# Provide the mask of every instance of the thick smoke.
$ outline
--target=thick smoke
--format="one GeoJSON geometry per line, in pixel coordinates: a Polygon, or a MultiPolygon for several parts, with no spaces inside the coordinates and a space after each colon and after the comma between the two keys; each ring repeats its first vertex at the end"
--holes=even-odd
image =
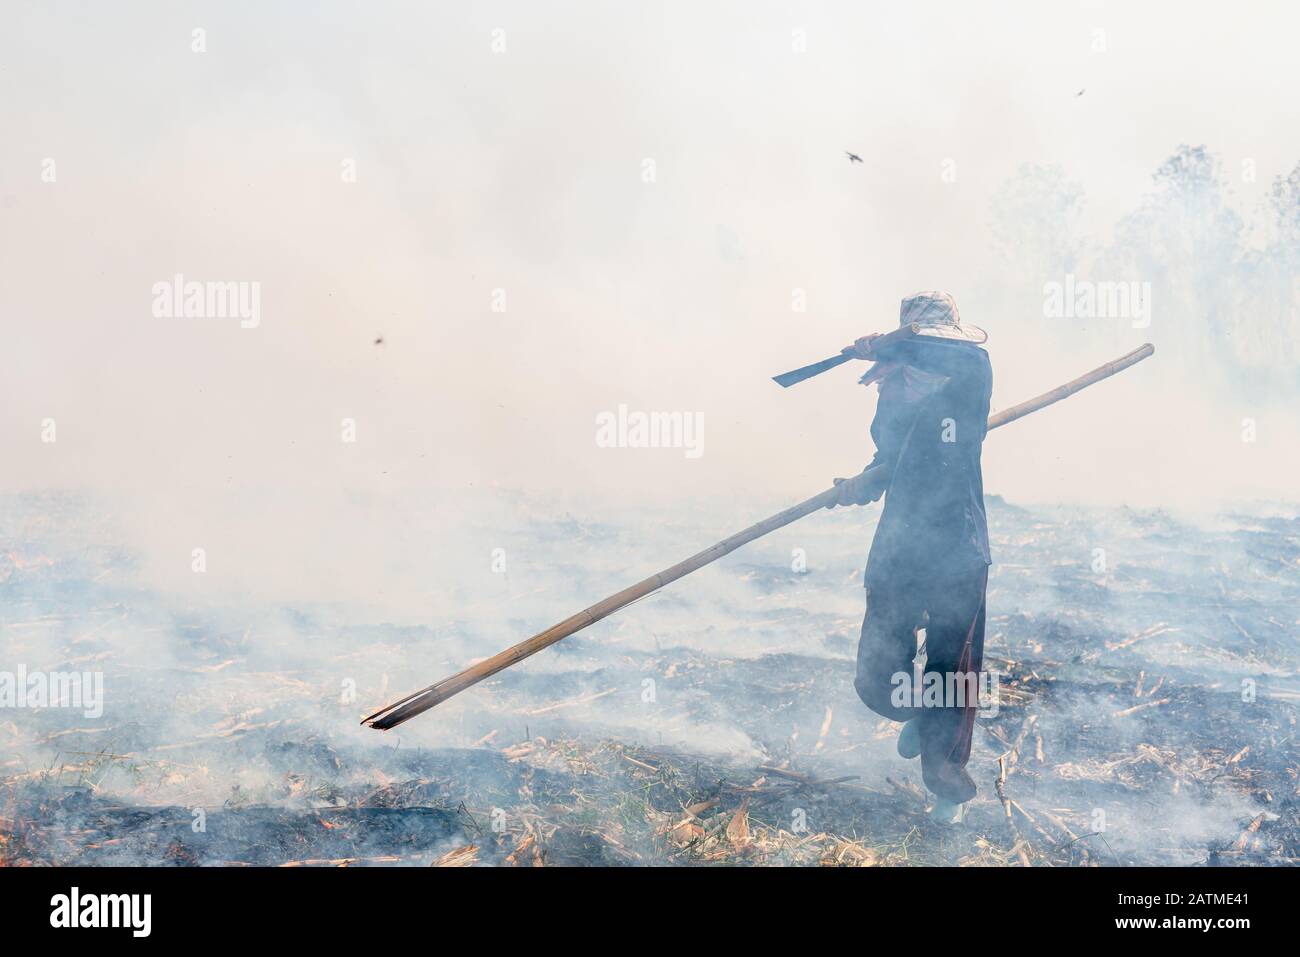
{"type": "MultiPolygon", "coordinates": [[[[1204,549],[1177,589],[1211,568],[1228,589],[1249,560],[1193,530],[1239,527],[1216,513],[1295,514],[1300,130],[1275,122],[1292,79],[1291,36],[1260,27],[1248,49],[1222,52],[1251,68],[1207,72],[1198,18],[1092,8],[1084,16],[1021,3],[991,28],[982,11],[670,4],[638,12],[595,5],[392,10],[324,3],[308,18],[292,5],[25,8],[0,37],[7,86],[0,123],[22,133],[0,167],[0,311],[5,317],[3,657],[37,667],[102,667],[107,673],[107,724],[84,727],[61,712],[0,724],[13,756],[5,771],[95,787],[177,805],[307,800],[288,775],[311,734],[359,757],[342,769],[322,757],[313,785],[365,784],[396,774],[402,745],[467,747],[539,734],[599,734],[752,760],[812,749],[828,706],[835,716],[819,759],[877,781],[891,767],[889,729],[868,728],[846,677],[861,610],[861,569],[876,512],[817,515],[640,604],[388,739],[355,727],[361,712],[454,671],[862,467],[874,397],[845,368],[785,391],[768,378],[894,324],[901,297],[944,287],[989,335],[1001,409],[1152,340],[1154,359],[988,439],[985,488],[1013,503],[1179,508],[1195,521],[1156,520],[1155,553],[1092,511],[1003,513],[999,608],[1049,619],[1068,571],[1105,546],[1140,580],[1190,535],[1204,549]],[[258,322],[159,315],[154,288],[175,278],[259,285],[258,322]],[[597,437],[600,418],[622,408],[700,417],[700,449],[607,447],[597,437]],[[1049,286],[1136,282],[1121,316],[1049,315],[1049,286]],[[1031,533],[1074,525],[1059,552],[1022,558],[1049,570],[1031,579],[1015,557],[1031,533]],[[804,672],[822,668],[833,691],[800,696],[804,672]],[[646,709],[641,681],[658,675],[661,707],[646,709]],[[767,711],[746,706],[766,693],[788,696],[767,711]],[[817,583],[790,569],[798,549],[817,583]]],[[[1092,624],[1118,635],[1152,624],[1131,595],[1092,624]]],[[[1237,677],[1199,633],[1191,682],[1237,677]]],[[[1136,667],[1176,664],[1184,649],[1156,646],[1136,667]]],[[[1086,714],[1087,698],[1055,713],[1058,731],[1086,714]]],[[[1226,830],[1235,802],[1205,819],[1226,830]]]]}

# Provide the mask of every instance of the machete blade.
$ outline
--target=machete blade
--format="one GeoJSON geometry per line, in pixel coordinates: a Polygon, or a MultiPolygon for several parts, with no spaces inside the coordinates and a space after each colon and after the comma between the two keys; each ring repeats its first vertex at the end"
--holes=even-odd
{"type": "Polygon", "coordinates": [[[851,356],[841,354],[825,359],[813,364],[772,377],[775,382],[785,388],[838,366],[850,360],[851,356]]]}

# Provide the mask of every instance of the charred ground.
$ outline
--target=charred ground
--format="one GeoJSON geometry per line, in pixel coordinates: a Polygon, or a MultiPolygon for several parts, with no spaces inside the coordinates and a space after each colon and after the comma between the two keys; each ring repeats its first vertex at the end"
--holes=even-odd
{"type": "Polygon", "coordinates": [[[896,725],[873,718],[855,699],[850,678],[863,597],[858,583],[873,515],[863,512],[819,516],[745,550],[384,736],[355,726],[365,710],[531,633],[637,576],[640,555],[671,556],[708,540],[688,519],[663,517],[645,543],[645,516],[587,524],[563,515],[528,520],[524,561],[510,574],[452,588],[427,625],[370,623],[327,606],[189,612],[134,580],[131,554],[110,546],[76,547],[90,504],[46,497],[13,503],[2,581],[5,659],[34,669],[103,670],[108,696],[100,719],[63,707],[0,712],[0,737],[8,744],[0,789],[0,855],[7,864],[1033,864],[1070,865],[1298,863],[1300,854],[1297,754],[1300,522],[1283,510],[1186,522],[1160,511],[1019,508],[990,499],[994,554],[986,664],[1000,674],[997,711],[979,719],[971,769],[981,789],[963,828],[945,829],[928,821],[917,767],[892,755],[896,725]],[[593,573],[592,554],[624,554],[593,573]],[[792,569],[796,549],[808,568],[792,569]]]}

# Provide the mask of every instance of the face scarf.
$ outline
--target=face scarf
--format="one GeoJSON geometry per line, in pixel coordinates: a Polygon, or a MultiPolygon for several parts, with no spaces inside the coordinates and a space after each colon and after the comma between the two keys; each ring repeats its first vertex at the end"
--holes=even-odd
{"type": "Polygon", "coordinates": [[[907,403],[919,402],[938,391],[946,382],[948,377],[939,374],[926,372],[901,362],[876,362],[859,381],[863,386],[878,382],[882,399],[907,403]]]}

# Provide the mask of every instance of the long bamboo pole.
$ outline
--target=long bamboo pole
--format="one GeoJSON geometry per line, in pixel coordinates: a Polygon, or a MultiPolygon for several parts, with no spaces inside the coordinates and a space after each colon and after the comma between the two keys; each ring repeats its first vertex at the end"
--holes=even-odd
{"type": "MultiPolygon", "coordinates": [[[[635,601],[718,559],[743,545],[838,501],[838,489],[833,487],[770,517],[662,571],[618,592],[506,650],[389,705],[365,718],[362,723],[378,730],[388,730],[422,713],[482,680],[593,624],[635,601]]],[[[1051,391],[993,415],[988,419],[988,429],[994,429],[1061,400],[1080,390],[1116,374],[1153,354],[1154,346],[1149,343],[1051,391]]]]}

